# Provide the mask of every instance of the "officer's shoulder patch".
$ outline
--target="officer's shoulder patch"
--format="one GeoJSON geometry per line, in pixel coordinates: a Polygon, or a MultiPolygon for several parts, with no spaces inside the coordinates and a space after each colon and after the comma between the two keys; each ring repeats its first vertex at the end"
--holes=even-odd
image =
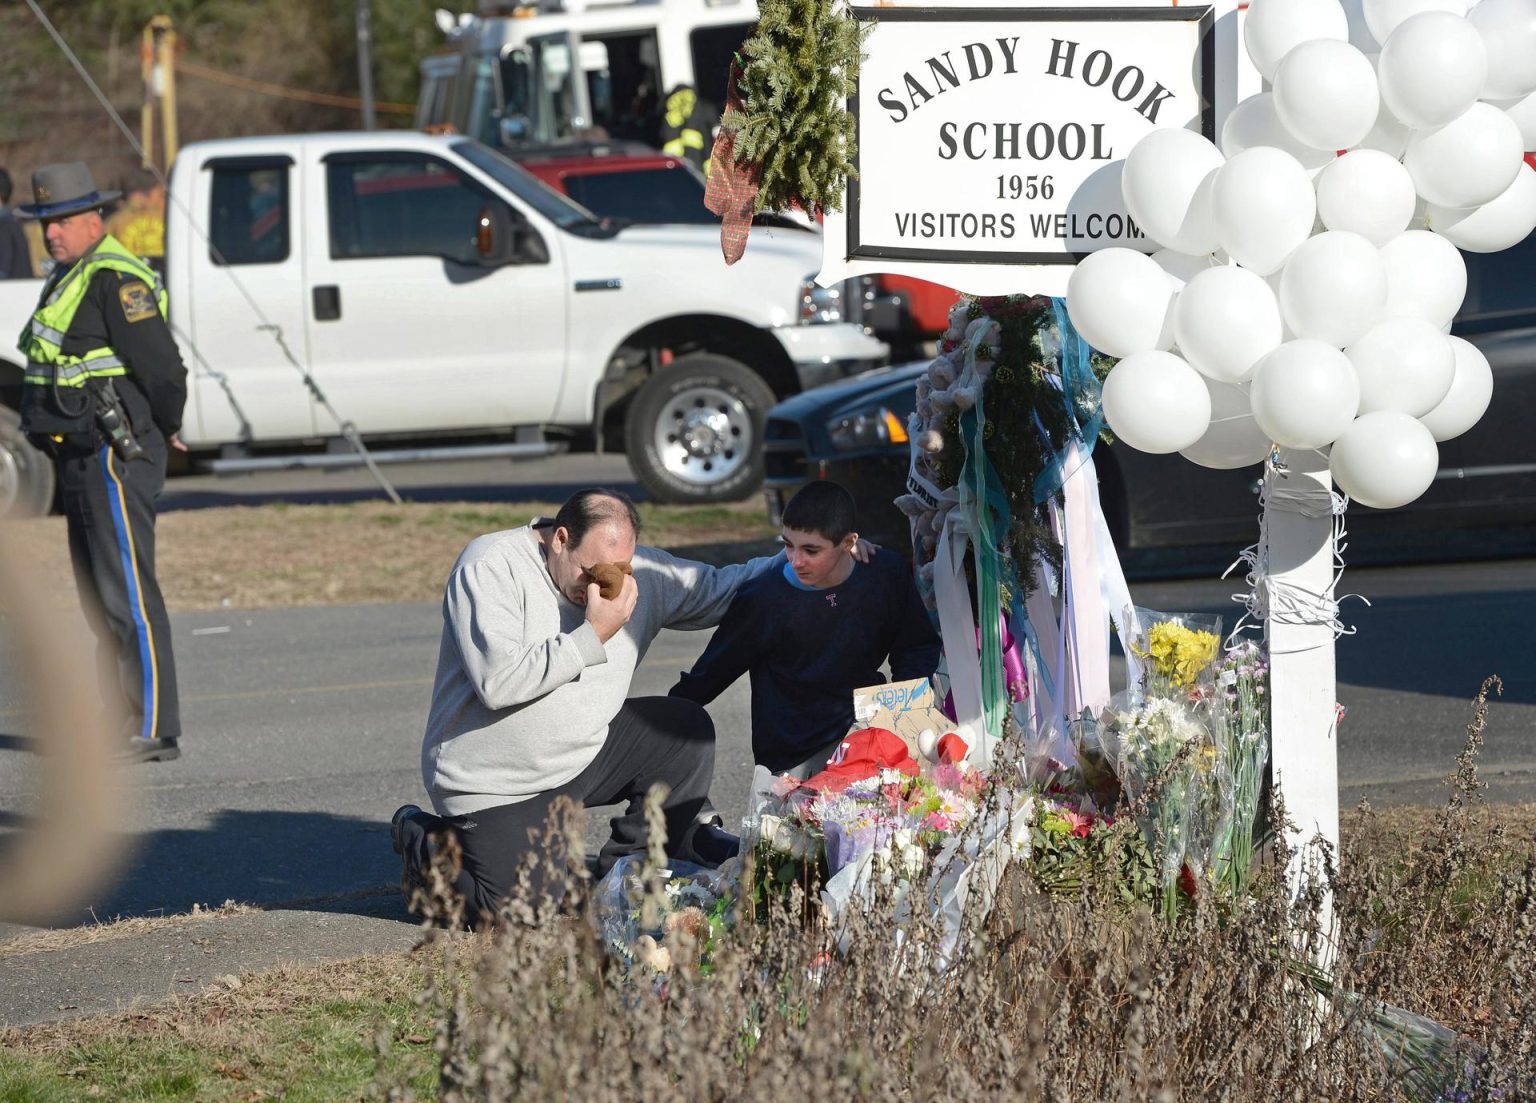
{"type": "Polygon", "coordinates": [[[143,280],[133,279],[122,283],[118,290],[119,299],[125,316],[128,322],[133,323],[140,322],[156,315],[158,310],[150,289],[143,280]]]}

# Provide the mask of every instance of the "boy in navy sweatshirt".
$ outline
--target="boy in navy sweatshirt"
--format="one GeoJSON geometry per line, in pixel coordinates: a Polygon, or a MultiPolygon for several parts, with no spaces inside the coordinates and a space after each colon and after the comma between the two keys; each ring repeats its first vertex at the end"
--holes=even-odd
{"type": "Polygon", "coordinates": [[[887,681],[880,669],[888,660],[892,681],[930,676],[938,664],[940,645],[905,563],[890,549],[882,549],[866,564],[857,564],[851,553],[856,541],[854,501],[839,484],[818,480],[801,489],[788,504],[782,517],[782,539],[787,561],[782,571],[767,571],[742,585],[703,654],[669,693],[706,705],[744,673],[750,673],[753,753],[757,764],[804,778],[819,770],[853,724],[852,691],[887,681]]]}

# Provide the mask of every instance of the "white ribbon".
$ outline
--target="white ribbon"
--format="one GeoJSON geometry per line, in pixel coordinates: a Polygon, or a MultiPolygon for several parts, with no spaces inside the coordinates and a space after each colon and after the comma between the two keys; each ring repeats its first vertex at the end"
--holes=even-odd
{"type": "Polygon", "coordinates": [[[973,538],[963,507],[949,511],[937,547],[934,576],[934,589],[956,722],[956,731],[971,749],[971,761],[982,769],[990,762],[991,748],[986,729],[977,629],[964,570],[965,553],[973,538]]]}

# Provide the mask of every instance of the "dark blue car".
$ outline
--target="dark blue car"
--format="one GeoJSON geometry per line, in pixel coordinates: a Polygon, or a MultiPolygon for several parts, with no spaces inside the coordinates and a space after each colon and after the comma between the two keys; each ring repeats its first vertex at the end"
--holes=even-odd
{"type": "MultiPolygon", "coordinates": [[[[1494,373],[1494,394],[1487,413],[1468,433],[1440,445],[1440,471],[1432,488],[1408,506],[1386,512],[1352,504],[1347,519],[1351,563],[1536,551],[1536,237],[1497,254],[1466,254],[1469,291],[1451,332],[1476,344],[1487,357],[1494,373]]],[[[828,478],[849,487],[860,507],[860,531],[877,542],[908,550],[907,521],[891,502],[903,491],[908,461],[905,424],[915,405],[914,383],[927,364],[914,363],[865,373],[841,383],[796,395],[769,411],[765,444],[765,496],[775,522],[784,502],[809,479],[828,478]]],[[[1220,472],[1196,466],[1178,455],[1150,455],[1117,443],[1094,451],[1104,509],[1118,546],[1131,564],[1209,566],[1257,540],[1259,466],[1220,472]]]]}

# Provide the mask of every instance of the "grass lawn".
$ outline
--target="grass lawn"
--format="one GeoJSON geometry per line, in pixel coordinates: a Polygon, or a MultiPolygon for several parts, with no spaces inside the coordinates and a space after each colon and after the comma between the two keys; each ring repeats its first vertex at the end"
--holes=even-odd
{"type": "Polygon", "coordinates": [[[383,955],[307,968],[288,968],[239,978],[238,985],[181,998],[153,1009],[18,1029],[0,1029],[0,1099],[9,1103],[69,1103],[82,1099],[153,1101],[355,1100],[367,1097],[382,1064],[382,1081],[428,1098],[436,1095],[437,1063],[432,1047],[436,1028],[429,1010],[419,1005],[431,951],[410,955],[383,955]]]}
{"type": "MultiPolygon", "coordinates": [[[[158,578],[171,611],[227,607],[248,608],[439,600],[447,574],[466,542],[480,534],[523,525],[536,516],[553,516],[559,503],[523,503],[507,507],[474,503],[363,503],[335,505],[270,505],[169,512],[157,524],[158,578]]],[[[689,557],[721,565],[768,551],[776,534],[760,501],[718,506],[668,506],[642,503],[643,542],[689,557]]],[[[58,603],[75,602],[62,517],[6,523],[6,539],[32,573],[28,578],[58,603]]]]}

